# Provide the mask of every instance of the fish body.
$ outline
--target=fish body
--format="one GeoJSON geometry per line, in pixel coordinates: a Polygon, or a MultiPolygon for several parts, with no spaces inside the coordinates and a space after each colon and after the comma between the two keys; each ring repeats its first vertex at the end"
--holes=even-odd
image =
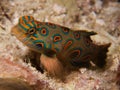
{"type": "Polygon", "coordinates": [[[96,66],[100,67],[104,67],[104,66],[106,63],[105,58],[106,60],[106,54],[110,45],[111,44],[99,45],[94,44],[90,37],[92,35],[96,35],[96,33],[92,31],[90,32],[78,30],[76,31],[66,27],[59,25],[54,24],[49,22],[41,22],[36,20],[31,16],[23,16],[19,18],[19,23],[12,28],[12,33],[22,42],[32,50],[38,53],[41,53],[51,58],[55,57],[59,58],[58,59],[62,64],[64,66],[71,65],[69,66],[77,67],[81,66],[83,64],[89,63],[91,60],[96,66]]]}

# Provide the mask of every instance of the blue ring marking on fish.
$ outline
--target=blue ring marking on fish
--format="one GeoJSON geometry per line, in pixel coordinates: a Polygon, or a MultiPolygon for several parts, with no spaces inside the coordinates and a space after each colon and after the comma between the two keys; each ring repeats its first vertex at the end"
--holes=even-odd
{"type": "Polygon", "coordinates": [[[51,37],[53,38],[53,43],[57,44],[62,41],[62,36],[59,34],[55,34],[51,37]],[[57,39],[59,40],[56,40],[57,39]]]}
{"type": "Polygon", "coordinates": [[[49,32],[48,28],[44,27],[42,27],[38,29],[40,34],[40,35],[44,36],[48,36],[49,32]],[[43,28],[45,31],[44,30],[45,34],[42,33],[43,28]]]}

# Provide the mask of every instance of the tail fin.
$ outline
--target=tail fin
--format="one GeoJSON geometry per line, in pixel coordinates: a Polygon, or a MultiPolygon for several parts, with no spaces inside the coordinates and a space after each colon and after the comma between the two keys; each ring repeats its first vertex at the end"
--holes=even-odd
{"type": "Polygon", "coordinates": [[[108,49],[111,44],[110,43],[105,45],[100,45],[98,48],[98,52],[95,59],[94,58],[93,63],[95,63],[98,67],[103,68],[105,66],[106,62],[106,60],[105,60],[107,56],[108,49]]]}

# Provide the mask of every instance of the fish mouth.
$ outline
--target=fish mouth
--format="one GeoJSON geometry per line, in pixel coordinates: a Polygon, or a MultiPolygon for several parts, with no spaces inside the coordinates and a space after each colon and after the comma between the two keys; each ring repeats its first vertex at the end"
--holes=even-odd
{"type": "Polygon", "coordinates": [[[13,26],[15,27],[12,27],[11,31],[11,35],[16,37],[18,39],[24,43],[27,39],[27,36],[23,30],[17,25],[13,26]]]}
{"type": "Polygon", "coordinates": [[[14,26],[13,28],[12,26],[11,33],[12,37],[13,36],[17,34],[16,31],[17,31],[17,27],[16,29],[17,26],[18,25],[14,26]]]}

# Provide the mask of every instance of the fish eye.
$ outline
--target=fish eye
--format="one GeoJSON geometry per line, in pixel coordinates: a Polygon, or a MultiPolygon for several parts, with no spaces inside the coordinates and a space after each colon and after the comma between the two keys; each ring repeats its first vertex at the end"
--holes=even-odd
{"type": "Polygon", "coordinates": [[[29,29],[27,33],[30,34],[34,34],[36,30],[34,29],[36,28],[33,28],[29,29]]]}

